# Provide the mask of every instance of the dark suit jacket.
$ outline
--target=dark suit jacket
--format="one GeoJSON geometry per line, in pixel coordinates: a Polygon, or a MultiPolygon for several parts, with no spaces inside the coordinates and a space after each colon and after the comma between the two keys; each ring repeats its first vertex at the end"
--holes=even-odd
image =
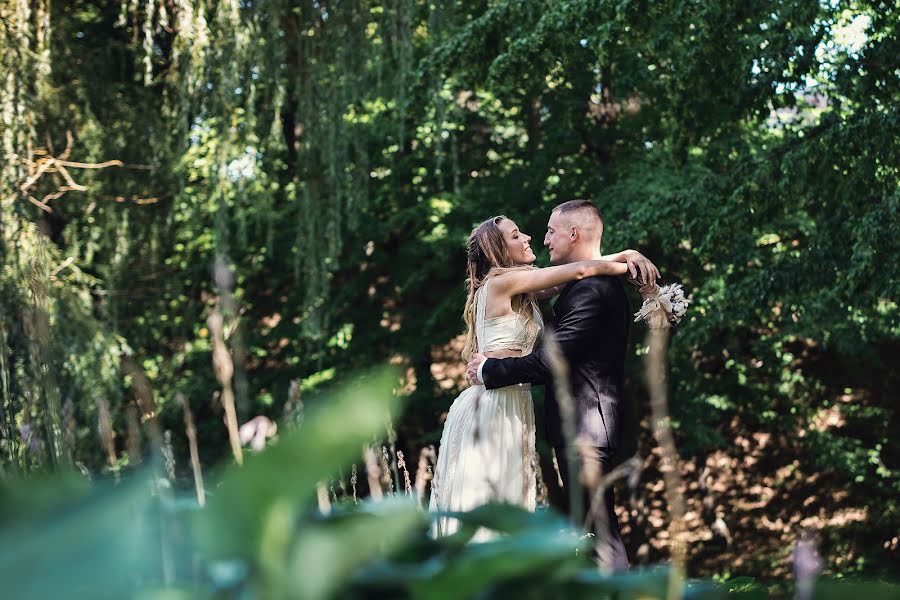
{"type": "MultiPolygon", "coordinates": [[[[563,290],[553,307],[554,318],[551,324],[557,342],[569,366],[570,382],[575,409],[576,432],[578,436],[591,442],[595,446],[615,450],[619,445],[622,391],[629,324],[631,320],[627,299],[621,280],[613,276],[598,276],[570,283],[563,290]]],[[[554,446],[564,446],[561,415],[556,399],[546,350],[542,348],[522,358],[486,359],[481,375],[488,390],[520,383],[545,384],[547,440],[554,446]]]]}

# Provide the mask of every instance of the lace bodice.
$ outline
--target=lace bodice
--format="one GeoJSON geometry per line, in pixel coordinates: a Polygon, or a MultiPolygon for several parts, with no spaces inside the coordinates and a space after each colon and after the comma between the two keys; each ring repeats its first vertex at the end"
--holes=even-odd
{"type": "Polygon", "coordinates": [[[483,353],[505,349],[520,350],[524,356],[532,351],[541,327],[541,318],[539,313],[535,311],[534,324],[529,328],[524,318],[517,313],[491,318],[485,318],[485,311],[487,295],[487,289],[491,280],[487,280],[476,293],[476,334],[479,352],[483,353]]]}

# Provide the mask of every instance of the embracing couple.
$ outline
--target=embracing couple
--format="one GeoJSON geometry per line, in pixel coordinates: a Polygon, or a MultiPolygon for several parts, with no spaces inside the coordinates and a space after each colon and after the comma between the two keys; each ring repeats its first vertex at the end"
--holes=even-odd
{"type": "MultiPolygon", "coordinates": [[[[463,315],[467,330],[463,354],[471,387],[462,392],[450,408],[443,430],[433,485],[431,510],[464,511],[494,500],[536,509],[536,476],[535,423],[530,384],[546,385],[546,439],[553,448],[556,464],[543,469],[551,503],[566,514],[571,513],[566,444],[576,444],[585,509],[591,506],[591,499],[601,477],[610,470],[620,444],[619,429],[628,330],[631,316],[620,276],[629,274],[651,285],[660,274],[654,265],[633,249],[602,258],[600,248],[604,222],[594,203],[575,199],[553,208],[544,241],[550,252],[551,267],[535,268],[529,237],[504,215],[486,220],[472,232],[468,242],[468,295],[463,315]],[[553,308],[552,333],[567,364],[574,411],[576,440],[564,439],[561,410],[555,398],[548,352],[543,348],[533,351],[543,325],[536,300],[558,296],[553,308]]],[[[608,527],[593,526],[601,562],[617,571],[629,567],[614,508],[612,491],[609,487],[602,501],[608,527]]],[[[439,518],[436,528],[438,536],[452,534],[460,525],[454,518],[439,518]]],[[[490,539],[492,532],[481,530],[474,539],[490,539]]]]}

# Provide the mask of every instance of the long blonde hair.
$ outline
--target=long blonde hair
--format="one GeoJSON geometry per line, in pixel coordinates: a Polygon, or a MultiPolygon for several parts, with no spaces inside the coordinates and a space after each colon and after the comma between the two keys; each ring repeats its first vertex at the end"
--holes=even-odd
{"type": "MultiPolygon", "coordinates": [[[[491,277],[513,270],[535,268],[531,266],[515,264],[511,261],[503,235],[498,224],[507,218],[501,214],[485,221],[472,231],[467,244],[467,278],[466,283],[468,292],[462,319],[466,325],[466,338],[462,356],[463,360],[468,362],[477,351],[476,322],[476,292],[491,277]]],[[[512,298],[512,309],[524,318],[526,328],[539,329],[537,303],[533,293],[519,294],[512,298]]]]}

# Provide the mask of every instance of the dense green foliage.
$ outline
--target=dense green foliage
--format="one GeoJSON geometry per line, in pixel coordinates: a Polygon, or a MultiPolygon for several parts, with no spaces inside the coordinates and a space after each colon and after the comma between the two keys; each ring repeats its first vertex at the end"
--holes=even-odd
{"type": "MultiPolygon", "coordinates": [[[[320,387],[361,367],[389,360],[407,367],[407,410],[397,427],[401,446],[414,450],[437,439],[439,418],[456,392],[435,381],[432,353],[461,333],[465,237],[481,219],[502,212],[539,238],[552,205],[576,197],[595,198],[607,221],[603,249],[639,248],[692,294],[695,304],[671,347],[673,412],[683,453],[699,460],[715,448],[729,448],[737,431],[763,431],[785,441],[806,471],[818,470],[869,503],[864,531],[896,531],[900,522],[896,395],[900,336],[898,232],[900,205],[900,11],[894,2],[608,2],[603,0],[340,3],[223,0],[0,2],[2,168],[0,172],[0,446],[4,473],[69,463],[99,473],[110,460],[95,426],[108,410],[121,465],[141,459],[126,443],[131,406],[173,432],[176,455],[187,457],[178,392],[187,395],[196,417],[203,463],[212,464],[228,456],[206,319],[216,305],[224,315],[236,364],[235,388],[241,420],[260,413],[281,417],[292,380],[310,404],[320,387]],[[67,167],[78,188],[54,167],[33,178],[48,155],[79,163],[123,162],[103,168],[67,167]]],[[[642,398],[638,357],[630,366],[630,392],[642,398]]]]}

